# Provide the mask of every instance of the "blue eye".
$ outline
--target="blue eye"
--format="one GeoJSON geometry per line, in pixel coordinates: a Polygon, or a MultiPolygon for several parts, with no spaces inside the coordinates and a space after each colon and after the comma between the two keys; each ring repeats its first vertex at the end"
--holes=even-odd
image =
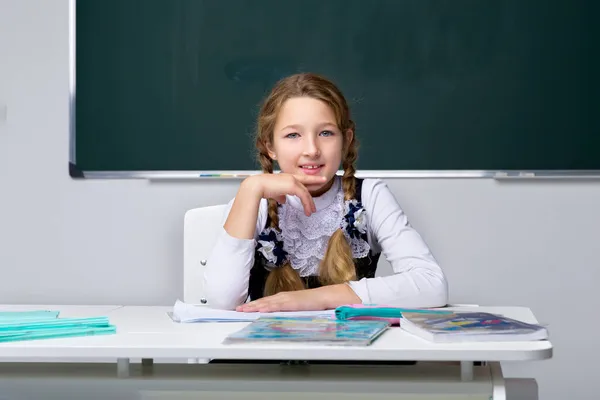
{"type": "Polygon", "coordinates": [[[321,135],[328,136],[332,136],[334,133],[330,131],[323,131],[322,130],[321,135]]]}
{"type": "Polygon", "coordinates": [[[285,138],[291,138],[289,139],[295,138],[299,136],[298,133],[290,133],[286,135],[285,138]]]}

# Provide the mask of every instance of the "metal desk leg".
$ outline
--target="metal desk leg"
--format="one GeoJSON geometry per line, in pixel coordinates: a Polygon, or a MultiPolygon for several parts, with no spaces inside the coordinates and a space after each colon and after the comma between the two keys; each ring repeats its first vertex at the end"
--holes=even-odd
{"type": "Polygon", "coordinates": [[[128,377],[129,375],[130,358],[118,358],[117,361],[117,376],[120,378],[128,377]]]}
{"type": "Polygon", "coordinates": [[[461,370],[461,380],[464,381],[472,381],[474,376],[474,363],[470,361],[462,361],[460,362],[461,370]]]}
{"type": "Polygon", "coordinates": [[[504,379],[500,362],[490,362],[489,364],[492,383],[492,400],[506,400],[506,387],[504,379]]]}

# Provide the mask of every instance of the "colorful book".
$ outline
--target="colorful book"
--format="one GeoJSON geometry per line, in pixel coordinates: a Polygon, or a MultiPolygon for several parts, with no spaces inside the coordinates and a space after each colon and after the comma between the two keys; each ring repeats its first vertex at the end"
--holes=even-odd
{"type": "Polygon", "coordinates": [[[225,340],[224,344],[243,343],[264,343],[301,342],[313,344],[355,346],[368,346],[391,326],[387,321],[342,321],[325,318],[295,318],[275,317],[271,318],[263,317],[252,322],[242,329],[229,335],[225,340]]]}
{"type": "Polygon", "coordinates": [[[527,323],[496,314],[481,312],[455,312],[448,315],[434,315],[423,313],[403,312],[400,325],[403,330],[430,341],[438,343],[463,342],[479,342],[498,341],[502,342],[513,341],[525,341],[544,340],[548,338],[548,333],[545,327],[540,325],[527,323]]]}

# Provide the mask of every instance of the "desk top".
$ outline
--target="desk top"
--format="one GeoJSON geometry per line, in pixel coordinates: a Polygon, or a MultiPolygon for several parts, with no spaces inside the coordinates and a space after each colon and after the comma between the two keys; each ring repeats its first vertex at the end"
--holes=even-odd
{"type": "MultiPolygon", "coordinates": [[[[173,307],[135,306],[8,306],[0,305],[0,310],[52,309],[61,311],[61,316],[108,316],[111,323],[117,326],[117,333],[113,335],[52,339],[4,343],[0,343],[0,361],[4,358],[55,358],[59,357],[88,359],[93,358],[179,358],[317,360],[396,361],[519,361],[548,359],[553,355],[551,341],[515,342],[500,343],[494,342],[443,344],[431,343],[395,327],[388,330],[369,347],[330,346],[307,344],[221,344],[227,335],[244,327],[248,322],[208,323],[196,323],[182,324],[173,322],[167,314],[173,307]]],[[[526,322],[537,322],[531,310],[521,307],[476,307],[477,311],[497,313],[526,322]]],[[[455,310],[473,310],[473,307],[451,307],[455,310]]]]}

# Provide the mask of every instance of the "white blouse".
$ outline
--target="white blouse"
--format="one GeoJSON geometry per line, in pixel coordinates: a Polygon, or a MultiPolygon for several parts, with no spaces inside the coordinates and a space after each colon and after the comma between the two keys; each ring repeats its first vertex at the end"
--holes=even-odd
{"type": "MultiPolygon", "coordinates": [[[[350,282],[350,286],[364,304],[383,304],[414,308],[443,306],[447,304],[448,296],[448,287],[445,275],[422,238],[410,225],[406,216],[386,184],[381,179],[364,179],[362,187],[361,200],[366,212],[368,244],[374,253],[382,253],[391,265],[394,273],[387,276],[368,278],[350,282]]],[[[267,219],[267,202],[264,198],[260,203],[254,239],[241,239],[232,237],[222,227],[204,271],[204,286],[205,297],[212,308],[233,309],[247,300],[250,271],[254,263],[256,239],[265,227],[267,219]]],[[[333,201],[338,199],[341,178],[337,177],[334,185],[323,195],[313,198],[318,212],[301,221],[309,221],[314,226],[315,218],[328,215],[319,211],[331,208],[333,201]]],[[[300,199],[295,196],[287,196],[286,206],[290,206],[302,212],[303,208],[300,199]]],[[[233,203],[233,199],[228,203],[223,222],[226,219],[233,203]]]]}

